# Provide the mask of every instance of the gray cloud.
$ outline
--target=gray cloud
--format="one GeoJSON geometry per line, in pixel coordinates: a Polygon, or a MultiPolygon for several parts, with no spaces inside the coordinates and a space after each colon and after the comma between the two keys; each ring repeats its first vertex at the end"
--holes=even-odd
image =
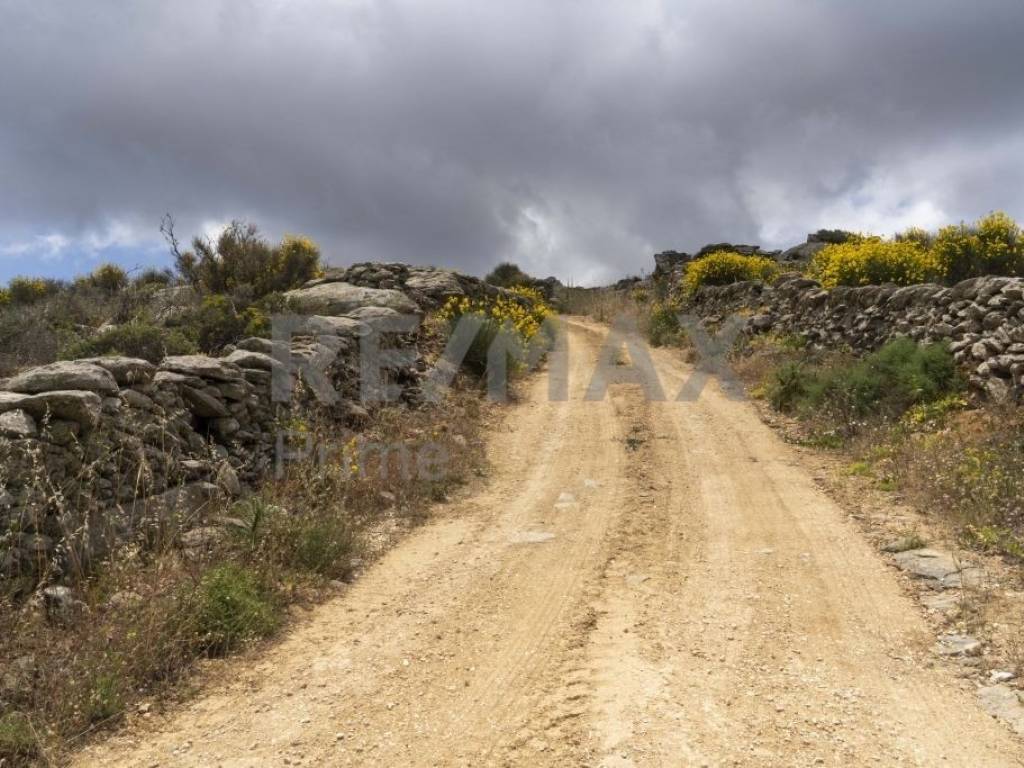
{"type": "Polygon", "coordinates": [[[730,239],[785,246],[821,225],[881,230],[975,217],[996,207],[1024,216],[1024,57],[1018,40],[1024,13],[1020,0],[864,2],[784,0],[775,3],[535,0],[508,3],[395,0],[180,0],[176,3],[54,0],[48,3],[0,2],[0,236],[0,242],[24,243],[46,234],[149,248],[162,212],[174,212],[184,232],[243,215],[270,232],[302,231],[318,239],[335,262],[373,259],[444,263],[480,273],[501,258],[515,258],[531,270],[586,282],[650,267],[650,252],[730,239]]]}

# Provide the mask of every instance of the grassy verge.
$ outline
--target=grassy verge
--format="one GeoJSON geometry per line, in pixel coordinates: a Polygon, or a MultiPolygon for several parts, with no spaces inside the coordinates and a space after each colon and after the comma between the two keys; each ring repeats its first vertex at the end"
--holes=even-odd
{"type": "Polygon", "coordinates": [[[734,366],[754,396],[764,399],[775,410],[791,417],[795,439],[805,444],[837,451],[849,461],[850,473],[870,478],[882,491],[894,491],[928,517],[951,526],[964,544],[1024,561],[1024,416],[1019,409],[972,403],[945,347],[919,345],[899,340],[864,358],[841,352],[809,351],[798,338],[764,336],[754,338],[739,352],[734,366]]]}

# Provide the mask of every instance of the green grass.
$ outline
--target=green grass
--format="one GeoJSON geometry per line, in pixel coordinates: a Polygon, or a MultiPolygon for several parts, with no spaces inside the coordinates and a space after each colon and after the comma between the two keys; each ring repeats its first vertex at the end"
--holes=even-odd
{"type": "Polygon", "coordinates": [[[0,765],[12,764],[16,765],[37,756],[39,752],[39,746],[37,737],[27,717],[18,712],[11,712],[0,716],[0,765]]]}
{"type": "Polygon", "coordinates": [[[222,655],[249,641],[269,636],[276,630],[280,623],[277,607],[270,593],[263,585],[255,572],[237,564],[229,563],[212,568],[202,578],[197,589],[196,620],[202,645],[210,655],[222,655]]]}

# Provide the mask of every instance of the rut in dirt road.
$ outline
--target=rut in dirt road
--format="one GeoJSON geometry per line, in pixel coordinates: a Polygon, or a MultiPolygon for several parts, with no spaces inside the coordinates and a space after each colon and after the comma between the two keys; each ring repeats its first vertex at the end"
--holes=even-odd
{"type": "MultiPolygon", "coordinates": [[[[697,403],[647,402],[638,386],[619,384],[599,403],[583,400],[605,331],[580,320],[569,322],[570,399],[549,403],[543,375],[532,381],[526,402],[509,408],[507,426],[490,441],[494,476],[479,494],[447,506],[380,561],[344,596],[330,602],[255,662],[236,662],[237,676],[144,730],[133,730],[92,748],[78,759],[81,766],[231,766],[297,765],[412,766],[796,766],[1021,766],[1021,745],[940,670],[928,668],[930,632],[875,553],[747,404],[728,400],[711,383],[697,403]]],[[[654,351],[655,367],[667,393],[677,392],[690,370],[670,352],[654,351]]]]}

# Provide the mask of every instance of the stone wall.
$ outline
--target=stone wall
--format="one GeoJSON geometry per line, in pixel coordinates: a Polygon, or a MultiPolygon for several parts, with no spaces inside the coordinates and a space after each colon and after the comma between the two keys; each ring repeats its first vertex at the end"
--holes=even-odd
{"type": "MultiPolygon", "coordinates": [[[[168,357],[158,365],[121,356],[54,363],[27,371],[0,383],[0,574],[9,576],[46,570],[53,574],[74,572],[121,540],[139,540],[142,544],[197,523],[215,500],[235,496],[270,470],[280,429],[298,409],[330,423],[355,426],[368,417],[359,393],[359,340],[384,319],[403,314],[417,319],[450,296],[488,294],[500,290],[447,270],[386,264],[362,265],[333,272],[287,295],[292,308],[303,317],[283,356],[268,339],[248,338],[219,358],[200,355],[168,357]],[[306,362],[321,368],[340,398],[332,404],[323,404],[297,376],[292,399],[277,403],[272,396],[273,370],[290,357],[293,371],[306,362]]],[[[426,366],[416,351],[414,365],[387,372],[389,382],[399,384],[402,399],[415,405],[420,396],[419,383],[426,366]]],[[[418,350],[419,333],[390,334],[388,345],[418,350]]]]}
{"type": "Polygon", "coordinates": [[[958,363],[967,370],[972,386],[997,401],[1019,400],[1024,392],[1024,278],[978,277],[948,287],[930,284],[901,287],[889,285],[824,289],[815,281],[790,272],[769,286],[754,281],[700,289],[688,302],[688,308],[712,324],[735,312],[749,312],[748,331],[754,333],[772,331],[803,336],[812,345],[830,348],[847,346],[858,350],[873,350],[895,337],[904,336],[920,342],[948,341],[958,363]]]}

